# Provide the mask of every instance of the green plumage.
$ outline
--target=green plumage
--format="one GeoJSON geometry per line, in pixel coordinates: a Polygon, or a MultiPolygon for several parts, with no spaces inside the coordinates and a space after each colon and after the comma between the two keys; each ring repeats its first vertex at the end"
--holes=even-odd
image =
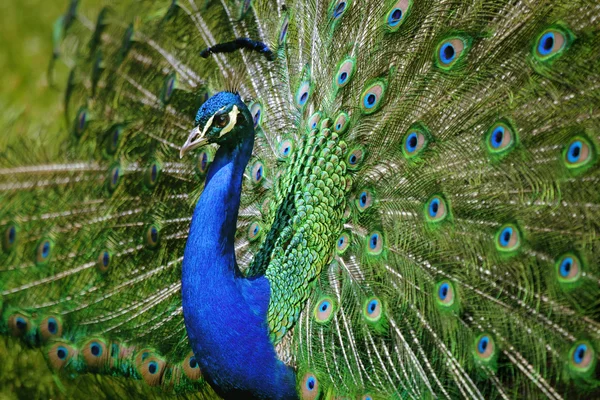
{"type": "MultiPolygon", "coordinates": [[[[238,90],[256,121],[256,145],[244,179],[236,240],[237,263],[247,276],[266,275],[272,287],[267,324],[281,359],[295,367],[302,398],[592,398],[600,395],[597,364],[600,341],[600,201],[598,155],[600,143],[600,7],[593,1],[556,2],[468,1],[287,1],[196,1],[112,2],[104,9],[72,4],[55,28],[55,68],[72,67],[64,92],[65,127],[59,144],[14,140],[0,161],[2,333],[20,337],[28,347],[41,347],[50,366],[64,377],[96,372],[106,387],[137,379],[168,393],[211,395],[197,367],[193,368],[182,315],[180,291],[181,263],[191,215],[215,151],[208,147],[180,161],[179,150],[192,127],[197,108],[215,91],[238,90]],[[274,62],[247,50],[201,58],[201,50],[241,36],[266,42],[277,56],[274,62]]],[[[142,394],[133,383],[122,383],[131,395],[142,394]]]]}

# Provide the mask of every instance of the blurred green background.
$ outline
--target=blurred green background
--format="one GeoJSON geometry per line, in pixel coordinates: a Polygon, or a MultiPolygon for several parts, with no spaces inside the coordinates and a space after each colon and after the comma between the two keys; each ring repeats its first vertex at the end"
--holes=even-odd
{"type": "MultiPolygon", "coordinates": [[[[5,132],[0,137],[0,151],[3,151],[10,140],[20,136],[39,134],[44,131],[51,133],[64,128],[60,118],[62,96],[60,87],[53,89],[49,87],[47,77],[47,68],[52,55],[52,24],[67,8],[68,4],[67,0],[24,0],[12,1],[0,1],[0,110],[0,124],[5,132]]],[[[65,68],[58,68],[57,82],[64,82],[65,68]]]]}
{"type": "MultiPolygon", "coordinates": [[[[52,27],[55,20],[67,10],[68,0],[8,0],[0,2],[0,124],[2,130],[0,137],[0,157],[10,144],[18,145],[20,140],[34,140],[38,143],[48,142],[66,132],[62,115],[62,100],[67,68],[59,65],[56,69],[56,88],[50,88],[46,74],[52,54],[52,27]]],[[[141,385],[132,385],[127,382],[88,374],[73,381],[65,377],[59,377],[50,370],[39,349],[30,349],[18,339],[0,336],[0,399],[54,399],[89,398],[97,399],[155,397],[141,385]]]]}

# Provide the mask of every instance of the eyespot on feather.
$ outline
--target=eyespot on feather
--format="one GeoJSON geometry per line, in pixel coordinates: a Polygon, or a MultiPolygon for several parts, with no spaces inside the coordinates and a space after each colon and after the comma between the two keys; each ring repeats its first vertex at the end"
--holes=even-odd
{"type": "Polygon", "coordinates": [[[96,338],[88,340],[81,348],[81,352],[84,360],[86,364],[90,370],[97,370],[110,367],[108,362],[110,355],[105,342],[102,339],[96,338]]]}
{"type": "Polygon", "coordinates": [[[561,26],[552,26],[541,32],[535,39],[532,52],[535,59],[542,62],[549,62],[558,58],[568,49],[574,37],[570,30],[561,26]]]}
{"type": "Polygon", "coordinates": [[[107,179],[107,185],[109,193],[113,193],[116,190],[120,183],[122,179],[122,173],[121,168],[119,164],[114,164],[110,167],[107,179]]]}
{"type": "Polygon", "coordinates": [[[555,266],[556,276],[559,283],[565,288],[573,287],[571,285],[578,283],[582,275],[583,265],[580,258],[575,253],[568,252],[557,259],[555,266]]]}
{"type": "Polygon", "coordinates": [[[11,335],[15,337],[23,337],[29,334],[33,326],[31,321],[29,317],[21,313],[16,312],[10,315],[8,319],[8,325],[11,335]]]}
{"type": "Polygon", "coordinates": [[[367,86],[363,92],[360,98],[360,106],[363,113],[368,115],[373,113],[379,110],[383,104],[386,92],[387,87],[387,83],[383,80],[379,79],[367,86]]]}
{"type": "Polygon", "coordinates": [[[144,176],[144,183],[145,187],[149,189],[153,189],[156,185],[160,177],[161,171],[162,170],[161,165],[156,161],[152,161],[148,166],[145,171],[144,176]]]}
{"type": "Polygon", "coordinates": [[[365,151],[363,147],[356,147],[351,149],[346,158],[346,165],[349,170],[357,170],[361,166],[365,156],[365,151]]]}
{"type": "Polygon", "coordinates": [[[73,132],[76,137],[79,138],[84,134],[88,124],[89,120],[89,115],[88,111],[86,107],[80,107],[73,123],[73,132]]]}
{"type": "Polygon", "coordinates": [[[48,340],[60,337],[62,335],[63,327],[61,319],[57,316],[48,316],[42,320],[42,321],[39,325],[39,330],[41,338],[43,342],[47,342],[48,340]]]}
{"type": "Polygon", "coordinates": [[[259,185],[263,180],[265,176],[265,168],[262,162],[260,161],[256,161],[252,166],[250,170],[250,178],[252,183],[256,185],[259,185]]]}
{"type": "Polygon", "coordinates": [[[569,367],[572,372],[585,375],[592,373],[595,368],[596,362],[596,354],[594,349],[590,342],[583,340],[579,340],[573,344],[569,352],[569,367]]]}
{"type": "Polygon", "coordinates": [[[385,21],[387,29],[391,32],[397,31],[407,18],[409,13],[412,6],[412,0],[399,0],[391,7],[385,17],[385,21]]]}
{"type": "Polygon", "coordinates": [[[252,117],[254,126],[255,128],[259,126],[261,124],[263,116],[263,110],[262,103],[258,101],[256,101],[250,104],[249,110],[252,117]]]}
{"type": "Polygon", "coordinates": [[[313,314],[316,322],[322,324],[329,322],[332,318],[335,304],[332,298],[328,296],[325,296],[318,300],[314,308],[313,314]]]}
{"type": "Polygon", "coordinates": [[[363,306],[363,316],[367,321],[372,323],[377,322],[381,319],[383,310],[382,309],[382,305],[380,300],[376,297],[369,297],[365,302],[363,306]]]}
{"type": "Polygon", "coordinates": [[[435,292],[434,296],[436,300],[437,305],[442,308],[450,308],[455,304],[455,300],[456,294],[453,283],[447,280],[444,280],[437,283],[435,287],[435,292]]]}
{"type": "Polygon", "coordinates": [[[372,192],[368,189],[363,189],[365,190],[360,191],[357,198],[355,202],[357,209],[361,212],[365,211],[373,205],[373,196],[372,192]]]}
{"type": "Polygon", "coordinates": [[[213,159],[213,153],[207,148],[203,148],[198,154],[195,168],[198,175],[202,177],[206,174],[213,159]]]}
{"type": "Polygon", "coordinates": [[[307,103],[310,96],[310,83],[307,81],[303,81],[300,85],[296,93],[296,104],[299,108],[303,108],[307,103]]]}
{"type": "Polygon", "coordinates": [[[482,362],[489,362],[495,357],[496,353],[495,344],[493,339],[491,335],[485,333],[480,335],[475,339],[474,344],[474,352],[476,359],[482,362]]]}
{"type": "Polygon", "coordinates": [[[447,218],[448,212],[448,205],[446,201],[442,196],[438,195],[433,195],[426,203],[424,213],[425,211],[426,220],[430,222],[440,222],[447,218]]]}
{"type": "Polygon", "coordinates": [[[430,134],[428,130],[420,123],[416,123],[411,126],[404,135],[402,149],[403,154],[407,159],[411,159],[416,157],[422,153],[427,147],[430,141],[430,134]]]}
{"type": "Polygon", "coordinates": [[[497,121],[487,132],[485,141],[488,152],[494,155],[504,154],[513,149],[516,143],[517,137],[515,129],[506,121],[497,121]]]}
{"type": "Polygon", "coordinates": [[[42,238],[37,244],[36,248],[36,252],[35,263],[37,266],[44,265],[50,261],[52,254],[54,243],[50,238],[42,238]]]}
{"type": "Polygon", "coordinates": [[[186,358],[182,362],[182,367],[184,372],[188,379],[195,381],[199,380],[202,376],[201,370],[193,352],[190,352],[186,358]]]}
{"type": "Polygon", "coordinates": [[[456,36],[443,39],[436,48],[435,61],[436,66],[445,71],[449,71],[454,67],[462,60],[464,59],[468,51],[470,44],[470,40],[465,37],[456,36]]]}
{"type": "Polygon", "coordinates": [[[341,112],[336,118],[333,127],[334,132],[338,133],[339,134],[343,133],[348,129],[349,125],[349,117],[347,113],[343,112],[341,112]]]}
{"type": "Polygon", "coordinates": [[[164,371],[165,373],[166,362],[162,359],[158,357],[153,353],[146,350],[146,357],[140,356],[141,355],[136,356],[136,361],[137,369],[140,374],[142,378],[148,385],[152,386],[156,386],[160,385],[164,371]]]}
{"type": "Polygon", "coordinates": [[[289,17],[286,15],[283,20],[281,26],[279,35],[278,40],[279,46],[281,46],[285,44],[287,37],[289,25],[289,17]]]}
{"type": "Polygon", "coordinates": [[[568,142],[563,151],[563,163],[568,169],[575,172],[587,169],[595,162],[596,153],[593,145],[586,137],[579,135],[574,137],[568,142]]]}
{"type": "Polygon", "coordinates": [[[337,20],[341,18],[347,10],[349,8],[349,4],[351,0],[337,0],[332,4],[331,9],[331,15],[334,20],[337,20]]]}
{"type": "Polygon", "coordinates": [[[161,90],[160,98],[163,104],[168,104],[172,96],[174,91],[177,86],[177,77],[176,73],[172,72],[164,79],[163,86],[161,90]]]}
{"type": "Polygon", "coordinates": [[[337,240],[336,243],[336,250],[338,254],[343,254],[349,246],[350,244],[350,238],[348,234],[349,233],[343,232],[337,240]]]}
{"type": "Polygon", "coordinates": [[[145,240],[145,244],[147,248],[153,249],[157,248],[160,242],[160,229],[155,225],[150,225],[146,227],[145,232],[144,238],[145,240]]]}
{"type": "Polygon", "coordinates": [[[367,236],[367,241],[366,245],[367,249],[367,253],[371,255],[378,255],[382,253],[383,247],[383,235],[379,232],[376,231],[371,233],[367,236]]]}
{"type": "Polygon", "coordinates": [[[10,252],[14,249],[18,242],[19,234],[19,227],[14,223],[9,223],[3,227],[2,248],[6,253],[10,252]]]}
{"type": "Polygon", "coordinates": [[[339,64],[337,71],[334,77],[334,87],[341,88],[347,85],[352,79],[354,75],[356,67],[356,62],[354,58],[347,58],[339,64]]]}
{"type": "Polygon", "coordinates": [[[280,142],[278,146],[278,150],[279,158],[283,159],[287,159],[293,152],[294,148],[294,144],[293,140],[288,138],[289,139],[284,139],[280,142]]]}
{"type": "Polygon", "coordinates": [[[315,112],[309,119],[307,125],[309,130],[313,130],[318,128],[317,127],[319,126],[319,121],[321,120],[321,116],[322,116],[321,112],[315,112]]]}
{"type": "Polygon", "coordinates": [[[52,343],[47,349],[46,354],[49,363],[53,369],[57,371],[62,369],[69,364],[72,358],[76,355],[76,351],[74,347],[70,344],[66,342],[62,341],[52,343]]]}
{"type": "Polygon", "coordinates": [[[259,222],[258,221],[254,221],[249,225],[247,233],[247,237],[250,242],[254,241],[260,238],[262,232],[262,228],[259,222]]]}
{"type": "Polygon", "coordinates": [[[122,125],[118,124],[112,126],[109,130],[107,130],[105,134],[106,140],[106,153],[109,155],[113,155],[117,152],[121,139],[124,129],[122,125]]]}
{"type": "Polygon", "coordinates": [[[312,400],[317,399],[320,393],[319,383],[315,375],[311,373],[306,373],[302,378],[300,390],[301,394],[301,398],[304,400],[312,400]]]}
{"type": "Polygon", "coordinates": [[[112,259],[112,254],[109,250],[105,249],[104,249],[99,252],[97,259],[96,265],[98,270],[103,273],[107,272],[109,270],[112,259]]]}
{"type": "Polygon", "coordinates": [[[495,240],[496,244],[496,248],[501,252],[511,252],[515,251],[519,249],[521,245],[521,235],[519,229],[513,224],[505,224],[497,231],[495,240]]]}

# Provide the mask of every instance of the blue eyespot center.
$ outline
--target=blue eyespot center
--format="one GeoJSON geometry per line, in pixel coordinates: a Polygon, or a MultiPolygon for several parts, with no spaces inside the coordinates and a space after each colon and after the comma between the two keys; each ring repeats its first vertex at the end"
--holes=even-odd
{"type": "Polygon", "coordinates": [[[48,321],[47,326],[48,332],[50,332],[52,334],[56,334],[58,329],[58,326],[56,320],[53,318],[49,318],[48,321]]]}
{"type": "Polygon", "coordinates": [[[352,165],[356,164],[357,160],[357,159],[356,155],[353,154],[351,155],[349,160],[352,165]]]}
{"type": "Polygon", "coordinates": [[[379,238],[378,234],[373,234],[370,239],[370,248],[372,249],[376,249],[378,242],[379,238]]]}
{"type": "Polygon", "coordinates": [[[440,55],[441,61],[445,64],[447,64],[453,61],[456,53],[454,47],[451,43],[444,43],[440,49],[440,55]]]}
{"type": "Polygon", "coordinates": [[[449,290],[449,284],[447,283],[445,283],[441,285],[439,289],[439,296],[441,300],[445,300],[447,298],[449,290]]]}
{"type": "Polygon", "coordinates": [[[107,267],[110,261],[110,255],[109,253],[105,251],[103,254],[102,261],[103,266],[106,267],[107,267]]]}
{"type": "Polygon", "coordinates": [[[157,177],[158,171],[156,164],[153,164],[151,170],[151,179],[152,181],[156,181],[157,177]]]}
{"type": "Polygon", "coordinates": [[[24,332],[27,328],[27,323],[24,318],[21,317],[17,317],[16,320],[16,326],[19,331],[24,332]]]}
{"type": "Polygon", "coordinates": [[[148,365],[148,370],[150,374],[155,374],[158,370],[158,365],[155,361],[151,361],[148,365]]]}
{"type": "Polygon", "coordinates": [[[326,302],[323,302],[320,308],[321,313],[322,312],[325,312],[328,308],[329,307],[329,303],[325,301],[326,302]]]}
{"type": "Polygon", "coordinates": [[[374,105],[376,101],[376,97],[375,94],[369,93],[366,97],[365,95],[364,105],[368,108],[372,108],[374,105]]]}
{"type": "Polygon", "coordinates": [[[257,126],[260,118],[261,113],[260,109],[258,110],[257,110],[255,114],[253,119],[255,128],[257,126]]]}
{"type": "Polygon", "coordinates": [[[504,136],[504,128],[502,127],[498,127],[493,131],[492,136],[492,145],[494,148],[498,148],[502,144],[504,136]]]}
{"type": "Polygon", "coordinates": [[[507,227],[501,232],[500,237],[500,244],[504,247],[508,246],[510,241],[513,234],[513,228],[509,227],[507,227]]]}
{"type": "Polygon", "coordinates": [[[538,52],[543,56],[549,55],[554,47],[555,37],[553,32],[549,32],[545,34],[544,34],[540,40],[538,46],[538,52]]]}
{"type": "Polygon", "coordinates": [[[261,179],[262,175],[262,174],[263,169],[261,165],[257,170],[256,173],[256,179],[257,181],[261,179]]]}
{"type": "Polygon", "coordinates": [[[194,356],[191,356],[189,360],[189,367],[192,368],[197,368],[198,366],[197,360],[196,360],[194,356]]]}
{"type": "Polygon", "coordinates": [[[588,348],[586,344],[581,344],[579,345],[578,345],[573,354],[573,361],[577,364],[581,364],[584,360],[588,348]]]}
{"type": "Polygon", "coordinates": [[[486,335],[479,340],[478,347],[478,352],[482,354],[485,353],[488,347],[489,341],[489,339],[486,335]]]}
{"type": "Polygon", "coordinates": [[[9,229],[8,236],[8,240],[10,244],[13,244],[15,242],[16,238],[16,228],[13,226],[12,225],[9,229]]]}
{"type": "Polygon", "coordinates": [[[65,360],[68,354],[68,352],[66,348],[62,346],[61,346],[57,348],[57,352],[56,353],[57,357],[61,360],[65,360]]]}
{"type": "Polygon", "coordinates": [[[435,199],[431,201],[429,209],[429,213],[431,217],[436,217],[439,209],[439,200],[437,199],[435,199]]]}
{"type": "Polygon", "coordinates": [[[304,92],[301,96],[300,99],[300,103],[303,105],[307,100],[308,96],[308,92],[304,92]]]}
{"type": "Polygon", "coordinates": [[[360,198],[360,203],[361,207],[364,207],[366,205],[367,199],[367,194],[366,192],[362,192],[360,198]]]}
{"type": "Polygon", "coordinates": [[[566,277],[568,277],[571,271],[573,263],[573,259],[570,257],[566,257],[562,262],[560,266],[560,272],[561,276],[566,277]]]}
{"type": "Polygon", "coordinates": [[[45,241],[42,246],[42,256],[43,258],[47,258],[49,254],[50,250],[50,243],[47,241],[45,241]]]}
{"type": "Polygon", "coordinates": [[[338,83],[341,84],[345,83],[345,80],[346,82],[348,75],[345,71],[341,73],[338,79],[338,83]]]}
{"type": "Polygon", "coordinates": [[[418,138],[417,134],[413,132],[407,138],[407,148],[408,152],[412,152],[411,153],[415,151],[418,144],[418,138]]]}
{"type": "Polygon", "coordinates": [[[367,311],[370,315],[374,313],[376,310],[378,306],[378,300],[371,300],[368,305],[367,307],[367,311]]]}
{"type": "Polygon", "coordinates": [[[388,20],[388,24],[393,27],[397,25],[399,25],[398,24],[402,18],[403,14],[401,9],[399,8],[395,8],[390,14],[388,20]]]}
{"type": "Polygon", "coordinates": [[[581,141],[577,140],[570,145],[568,152],[568,161],[572,163],[578,162],[581,154],[582,146],[583,146],[581,141]]]}
{"type": "Polygon", "coordinates": [[[119,168],[115,168],[113,171],[112,177],[112,181],[111,181],[113,185],[116,185],[118,181],[119,177],[119,168]]]}
{"type": "Polygon", "coordinates": [[[342,247],[344,243],[344,239],[345,238],[341,237],[340,238],[338,241],[338,247],[342,247]]]}
{"type": "Polygon", "coordinates": [[[333,15],[334,18],[339,18],[344,11],[346,6],[346,2],[342,1],[344,2],[340,2],[335,9],[333,15]]]}
{"type": "Polygon", "coordinates": [[[101,346],[97,343],[95,343],[95,342],[90,345],[90,353],[96,357],[100,356],[102,352],[101,346]]]}
{"type": "Polygon", "coordinates": [[[285,40],[289,23],[290,22],[286,21],[282,28],[281,35],[280,33],[279,41],[282,42],[285,40]]]}
{"type": "Polygon", "coordinates": [[[150,231],[151,239],[154,243],[155,242],[158,240],[158,231],[156,227],[151,227],[151,233],[150,231]]]}

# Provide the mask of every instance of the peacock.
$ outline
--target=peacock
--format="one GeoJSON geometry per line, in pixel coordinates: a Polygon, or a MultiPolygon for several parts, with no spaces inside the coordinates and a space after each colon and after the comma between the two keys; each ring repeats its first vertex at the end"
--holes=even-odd
{"type": "Polygon", "coordinates": [[[143,382],[146,392],[158,396],[216,395],[229,399],[577,399],[600,398],[600,167],[600,4],[593,0],[211,0],[109,1],[99,5],[72,0],[54,27],[50,77],[60,68],[70,71],[62,86],[63,130],[57,138],[33,140],[15,137],[0,158],[0,254],[1,332],[27,348],[41,352],[58,380],[91,374],[105,377],[97,386],[143,382]]]}

